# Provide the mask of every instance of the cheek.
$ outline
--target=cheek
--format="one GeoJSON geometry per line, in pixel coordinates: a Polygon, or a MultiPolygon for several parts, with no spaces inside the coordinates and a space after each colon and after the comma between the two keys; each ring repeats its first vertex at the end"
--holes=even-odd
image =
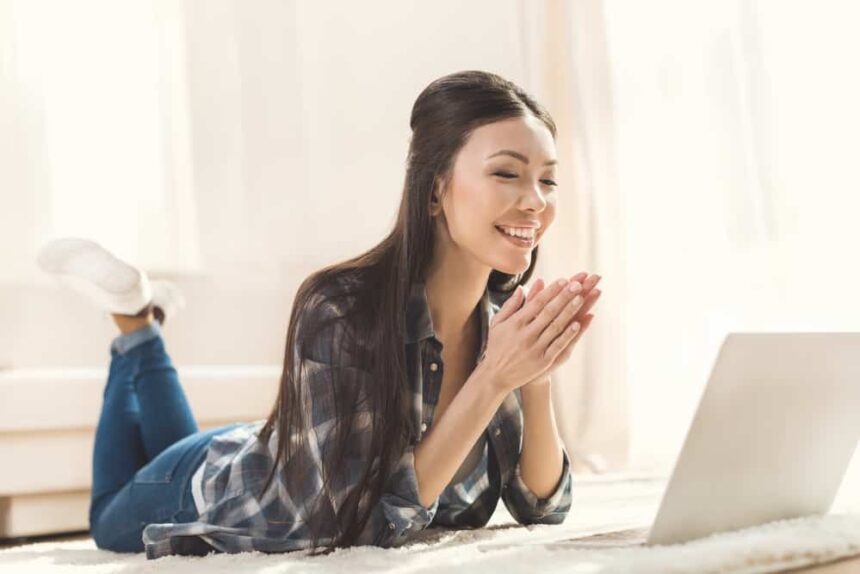
{"type": "Polygon", "coordinates": [[[548,198],[546,207],[540,216],[541,218],[542,225],[544,229],[549,228],[556,216],[557,206],[555,198],[548,198]]]}
{"type": "Polygon", "coordinates": [[[453,194],[449,194],[446,209],[446,215],[451,236],[455,240],[464,241],[473,240],[488,236],[493,229],[493,223],[505,209],[505,201],[497,195],[491,187],[476,183],[471,185],[458,187],[453,194]]]}

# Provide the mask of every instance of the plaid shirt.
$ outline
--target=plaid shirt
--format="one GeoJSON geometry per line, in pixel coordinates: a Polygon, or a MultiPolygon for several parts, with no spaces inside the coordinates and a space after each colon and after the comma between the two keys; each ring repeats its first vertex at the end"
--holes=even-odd
{"type": "MultiPolygon", "coordinates": [[[[274,460],[277,433],[272,433],[268,446],[261,443],[256,436],[265,421],[255,421],[213,437],[204,463],[202,486],[204,509],[196,521],[188,523],[148,524],[142,534],[148,560],[171,554],[205,554],[213,550],[231,553],[248,551],[285,552],[310,548],[310,533],[304,518],[308,511],[303,505],[321,486],[321,474],[289,480],[289,484],[304,484],[305,492],[286,492],[281,461],[272,487],[256,497],[274,460]]],[[[429,526],[476,529],[487,524],[500,498],[519,524],[557,524],[563,522],[571,505],[570,457],[563,446],[563,472],[555,491],[545,498],[539,498],[523,483],[519,466],[523,426],[521,398],[519,388],[505,398],[482,436],[484,452],[473,470],[461,482],[449,484],[429,508],[419,501],[414,463],[415,442],[405,450],[357,544],[396,548],[410,539],[411,535],[429,526]]],[[[406,316],[406,350],[415,421],[423,436],[432,425],[441,388],[443,368],[440,342],[435,336],[423,282],[412,286],[406,316]]],[[[314,379],[337,367],[339,376],[358,377],[361,384],[369,383],[358,369],[342,368],[303,356],[301,363],[307,377],[313,426],[307,445],[318,469],[322,463],[320,454],[334,422],[334,404],[327,386],[314,387],[314,379]]],[[[510,294],[485,290],[480,305],[481,356],[486,346],[489,322],[510,294]]],[[[364,426],[356,430],[352,452],[366,452],[370,435],[369,418],[357,418],[364,426]]]]}

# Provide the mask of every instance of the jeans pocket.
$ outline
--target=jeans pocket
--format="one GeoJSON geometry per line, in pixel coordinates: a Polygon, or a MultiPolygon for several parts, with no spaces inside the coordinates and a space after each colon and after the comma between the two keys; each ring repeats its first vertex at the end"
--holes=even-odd
{"type": "Polygon", "coordinates": [[[182,439],[166,449],[138,471],[133,482],[132,491],[134,514],[141,528],[150,523],[172,522],[174,517],[181,508],[183,501],[182,491],[188,479],[183,471],[183,463],[194,450],[188,440],[182,439]]]}
{"type": "Polygon", "coordinates": [[[147,524],[171,522],[173,517],[178,511],[180,504],[178,499],[180,495],[174,483],[152,482],[136,482],[133,487],[132,504],[132,514],[136,521],[137,527],[144,528],[147,524]]]}

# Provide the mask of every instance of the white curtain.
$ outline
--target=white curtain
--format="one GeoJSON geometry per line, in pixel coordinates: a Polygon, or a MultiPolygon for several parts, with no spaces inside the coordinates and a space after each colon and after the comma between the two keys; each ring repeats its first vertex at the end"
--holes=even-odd
{"type": "Polygon", "coordinates": [[[550,280],[584,271],[601,275],[601,298],[594,309],[595,319],[566,364],[559,368],[553,380],[553,399],[561,435],[572,457],[573,472],[603,472],[622,468],[627,464],[629,438],[624,325],[626,310],[626,281],[624,230],[616,176],[615,123],[610,81],[606,27],[602,1],[576,2],[549,0],[540,3],[523,1],[521,6],[528,88],[548,107],[558,127],[559,181],[558,212],[554,227],[545,239],[536,275],[550,280]]]}
{"type": "Polygon", "coordinates": [[[620,463],[629,437],[628,463],[631,468],[668,471],[678,453],[721,340],[731,330],[859,330],[860,307],[852,304],[860,279],[852,256],[858,237],[860,177],[853,167],[860,148],[860,114],[857,107],[860,79],[855,72],[860,43],[854,29],[859,9],[851,3],[788,4],[770,0],[739,0],[732,2],[583,0],[569,3],[546,1],[541,26],[533,26],[533,84],[552,97],[553,111],[567,122],[563,136],[575,143],[563,153],[577,187],[564,209],[572,224],[562,227],[568,236],[551,245],[546,270],[557,276],[571,268],[590,268],[603,275],[603,294],[588,344],[571,359],[573,365],[560,373],[558,386],[566,443],[574,451],[620,463]]]}

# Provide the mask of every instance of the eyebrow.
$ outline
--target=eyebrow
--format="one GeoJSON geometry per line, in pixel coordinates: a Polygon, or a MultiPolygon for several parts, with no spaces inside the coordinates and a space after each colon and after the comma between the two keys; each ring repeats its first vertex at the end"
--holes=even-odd
{"type": "MultiPolygon", "coordinates": [[[[519,160],[528,165],[529,159],[524,155],[518,152],[511,150],[501,150],[492,154],[486,158],[487,160],[500,155],[507,155],[515,158],[519,160]]],[[[557,163],[557,159],[552,159],[545,162],[544,165],[553,165],[557,163]]]]}

